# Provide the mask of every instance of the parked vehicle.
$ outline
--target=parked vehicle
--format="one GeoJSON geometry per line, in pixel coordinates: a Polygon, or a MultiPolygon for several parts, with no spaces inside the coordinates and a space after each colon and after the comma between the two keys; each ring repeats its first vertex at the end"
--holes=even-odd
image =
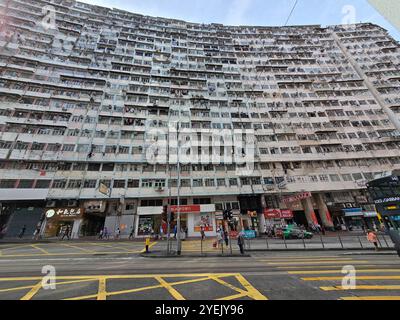
{"type": "Polygon", "coordinates": [[[290,225],[286,227],[281,229],[277,232],[277,237],[281,238],[285,237],[285,239],[310,239],[313,237],[313,233],[303,230],[297,227],[297,226],[290,225]]]}

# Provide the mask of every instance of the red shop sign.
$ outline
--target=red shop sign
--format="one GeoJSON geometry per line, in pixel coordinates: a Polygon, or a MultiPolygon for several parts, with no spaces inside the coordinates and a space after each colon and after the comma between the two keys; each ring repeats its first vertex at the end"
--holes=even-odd
{"type": "Polygon", "coordinates": [[[278,209],[266,209],[265,208],[264,213],[265,218],[270,219],[292,219],[293,217],[293,211],[289,209],[282,209],[284,210],[278,209]]]}
{"type": "Polygon", "coordinates": [[[174,205],[172,206],[171,207],[171,211],[177,213],[179,209],[180,214],[181,213],[200,213],[201,209],[200,210],[200,205],[186,205],[178,206],[174,205]]]}
{"type": "Polygon", "coordinates": [[[283,203],[290,203],[298,201],[312,197],[312,194],[309,192],[304,192],[292,196],[284,197],[282,200],[283,203]]]}

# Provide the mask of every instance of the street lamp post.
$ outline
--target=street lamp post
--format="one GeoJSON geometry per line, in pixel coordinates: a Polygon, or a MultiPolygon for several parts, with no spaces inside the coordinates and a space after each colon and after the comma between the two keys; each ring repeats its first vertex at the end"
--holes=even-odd
{"type": "MultiPolygon", "coordinates": [[[[180,178],[180,157],[179,159],[180,151],[179,130],[180,124],[180,120],[177,124],[177,163],[178,179],[177,184],[178,182],[177,197],[177,255],[181,255],[181,223],[180,204],[180,187],[181,183],[180,178]]],[[[179,114],[179,119],[180,117],[180,112],[179,114]]]]}

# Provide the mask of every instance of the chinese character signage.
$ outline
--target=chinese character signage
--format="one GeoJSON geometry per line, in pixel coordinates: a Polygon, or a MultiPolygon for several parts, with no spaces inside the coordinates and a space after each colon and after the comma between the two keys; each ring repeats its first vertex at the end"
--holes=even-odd
{"type": "Polygon", "coordinates": [[[49,219],[55,219],[72,220],[82,218],[84,208],[54,208],[52,209],[47,209],[45,213],[46,218],[49,219]]]}
{"type": "Polygon", "coordinates": [[[304,199],[311,198],[312,196],[310,192],[304,192],[295,195],[286,197],[282,199],[282,202],[285,203],[290,203],[299,201],[304,199]]]}

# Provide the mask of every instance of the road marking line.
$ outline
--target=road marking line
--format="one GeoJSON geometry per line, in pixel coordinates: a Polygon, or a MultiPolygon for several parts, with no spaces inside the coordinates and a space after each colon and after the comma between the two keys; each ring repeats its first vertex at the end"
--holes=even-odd
{"type": "Polygon", "coordinates": [[[339,299],[344,300],[400,300],[400,296],[367,296],[363,297],[342,297],[339,299]]]}
{"type": "MultiPolygon", "coordinates": [[[[276,267],[276,269],[286,270],[299,269],[312,269],[325,268],[329,267],[331,268],[335,267],[342,268],[347,264],[342,264],[344,265],[333,265],[325,266],[327,265],[321,266],[294,266],[280,267],[276,267]]],[[[361,267],[377,267],[382,266],[382,264],[360,264],[361,267]]]]}
{"type": "Polygon", "coordinates": [[[236,279],[240,282],[243,287],[250,293],[247,295],[255,300],[268,300],[267,297],[266,297],[263,295],[246,280],[241,274],[237,274],[236,276],[235,274],[236,279]]]}
{"type": "MultiPolygon", "coordinates": [[[[30,289],[34,287],[34,285],[28,285],[30,286],[16,287],[4,289],[0,289],[0,292],[17,291],[19,290],[30,289]]],[[[97,279],[87,279],[83,280],[68,281],[62,282],[56,282],[55,285],[60,285],[77,283],[93,281],[97,281],[97,279]]]]}
{"type": "Polygon", "coordinates": [[[0,250],[7,250],[16,249],[24,247],[28,247],[32,245],[29,244],[20,244],[22,245],[14,246],[2,249],[0,250]]]}
{"type": "Polygon", "coordinates": [[[281,261],[321,261],[330,260],[328,261],[335,260],[351,260],[354,258],[330,257],[321,257],[315,258],[307,257],[309,258],[304,257],[300,258],[291,258],[287,257],[289,258],[280,258],[270,259],[266,259],[258,260],[262,262],[281,261]]]}
{"type": "Polygon", "coordinates": [[[106,300],[107,295],[106,288],[106,279],[105,277],[101,277],[99,280],[98,290],[97,299],[98,300],[106,300]]]}
{"type": "Polygon", "coordinates": [[[64,244],[59,244],[62,246],[68,247],[76,249],[83,251],[87,253],[94,253],[95,251],[79,247],[74,245],[64,244]]]}
{"type": "Polygon", "coordinates": [[[247,292],[244,290],[232,285],[221,279],[220,278],[211,276],[210,278],[215,281],[225,286],[234,291],[236,291],[240,294],[242,294],[248,296],[249,292],[247,292]]]}
{"type": "MultiPolygon", "coordinates": [[[[76,252],[70,253],[72,252],[61,253],[57,253],[39,254],[41,253],[33,254],[17,254],[5,255],[1,256],[2,258],[23,257],[28,257],[49,256],[57,256],[76,255],[80,255],[89,254],[93,255],[106,254],[125,254],[140,253],[143,251],[134,251],[130,252],[124,251],[119,252],[119,251],[114,252],[114,251],[109,252],[105,251],[104,252],[100,251],[99,252],[93,251],[89,252],[85,252],[79,253],[81,252],[76,252]]],[[[0,261],[2,260],[1,258],[0,261]]]]}
{"type": "Polygon", "coordinates": [[[42,288],[42,279],[35,285],[34,285],[30,291],[19,300],[31,300],[34,295],[42,288]]]}
{"type": "Polygon", "coordinates": [[[29,245],[32,247],[40,251],[46,255],[50,254],[48,251],[41,248],[37,245],[29,245]]]}
{"type": "MultiPolygon", "coordinates": [[[[342,273],[342,270],[316,270],[314,271],[288,271],[288,274],[329,274],[329,273],[333,274],[338,273],[342,273]]],[[[356,269],[356,272],[359,273],[370,273],[374,272],[379,273],[383,273],[400,272],[400,269],[356,269]]]]}
{"type": "MultiPolygon", "coordinates": [[[[96,275],[74,276],[67,276],[47,277],[50,278],[55,278],[60,280],[97,279],[101,277],[106,277],[107,280],[112,279],[138,279],[153,278],[157,276],[161,276],[165,278],[178,278],[201,277],[208,277],[211,275],[221,277],[225,277],[236,276],[237,273],[201,273],[197,274],[145,274],[137,275],[139,274],[133,275],[96,275]]],[[[43,277],[39,277],[20,277],[0,278],[0,281],[4,281],[35,280],[39,280],[43,277]]]]}
{"type": "Polygon", "coordinates": [[[217,299],[215,300],[232,300],[240,298],[247,296],[247,294],[243,294],[239,293],[234,295],[233,295],[217,299]]]}
{"type": "Polygon", "coordinates": [[[320,287],[321,290],[328,291],[337,291],[356,290],[398,290],[400,289],[400,285],[358,285],[354,288],[349,288],[340,286],[324,287],[320,287]]]}
{"type": "Polygon", "coordinates": [[[168,290],[169,293],[177,300],[185,300],[185,298],[174,288],[161,277],[159,276],[155,277],[154,277],[162,286],[163,287],[168,290]]]}
{"type": "Polygon", "coordinates": [[[343,263],[359,264],[362,263],[370,263],[370,261],[364,260],[353,260],[355,261],[349,260],[338,260],[334,261],[314,261],[294,262],[271,262],[267,264],[270,265],[305,265],[320,264],[324,264],[343,263]]]}
{"type": "MultiPolygon", "coordinates": [[[[356,276],[354,277],[346,276],[346,279],[365,280],[400,280],[400,276],[356,276]]],[[[300,278],[305,281],[329,281],[342,280],[343,276],[339,277],[320,277],[300,278]]]]}
{"type": "Polygon", "coordinates": [[[92,243],[88,243],[89,245],[101,247],[106,248],[118,249],[126,251],[130,253],[135,253],[138,251],[132,251],[132,249],[128,249],[127,247],[114,246],[110,245],[96,244],[92,243]]]}
{"type": "MultiPolygon", "coordinates": [[[[150,243],[149,248],[150,249],[151,248],[156,244],[158,243],[156,242],[152,242],[154,243],[150,243]]],[[[146,251],[146,249],[145,248],[141,250],[140,253],[145,253],[146,251]]]]}

